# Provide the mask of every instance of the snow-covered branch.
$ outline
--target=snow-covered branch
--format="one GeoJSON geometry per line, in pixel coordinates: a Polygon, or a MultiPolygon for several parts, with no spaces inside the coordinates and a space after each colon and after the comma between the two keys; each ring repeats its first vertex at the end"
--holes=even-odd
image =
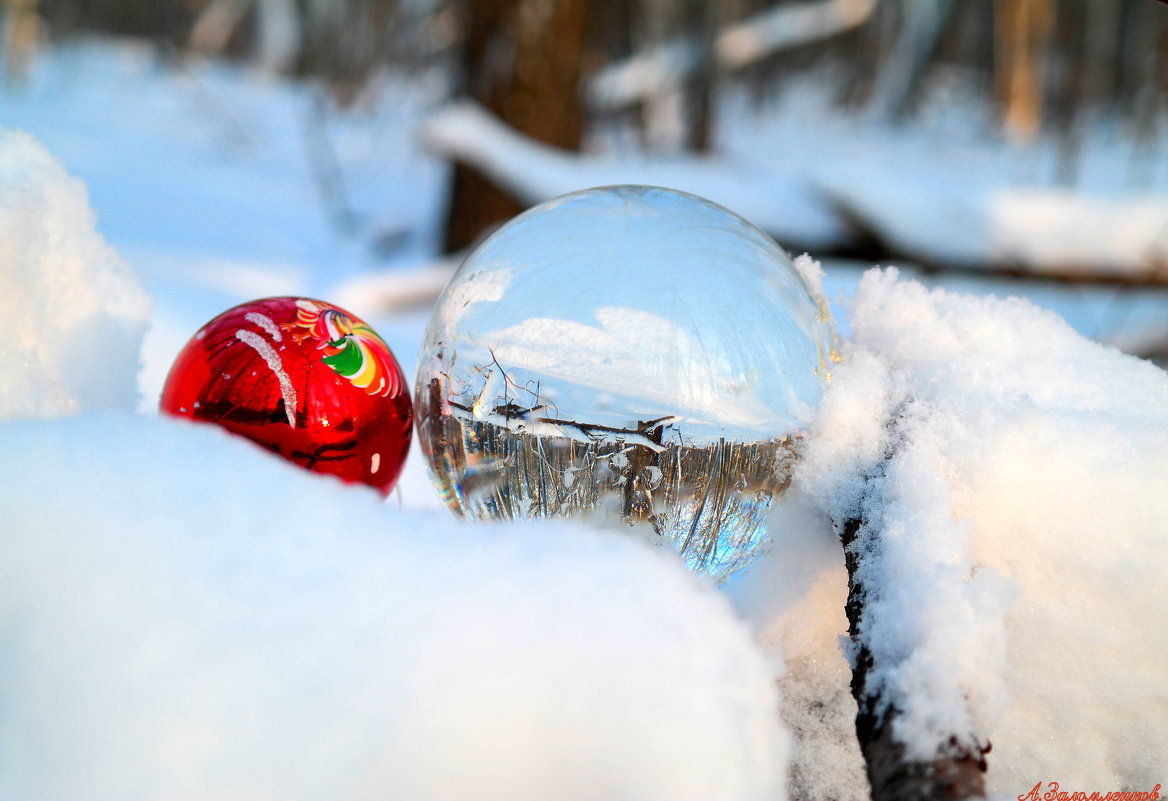
{"type": "Polygon", "coordinates": [[[830,249],[851,241],[852,230],[822,193],[800,175],[720,157],[614,160],[576,154],[543,145],[511,129],[477,104],[465,102],[446,107],[429,120],[422,133],[432,150],[475,167],[523,203],[531,205],[571,191],[596,186],[622,184],[660,185],[694,193],[723,205],[755,223],[782,242],[812,250],[830,249]]]}
{"type": "MultiPolygon", "coordinates": [[[[947,737],[934,735],[931,742],[939,746],[932,754],[923,755],[906,747],[902,730],[913,725],[905,709],[894,700],[895,694],[885,683],[887,673],[901,665],[890,665],[887,651],[873,647],[871,631],[886,629],[888,623],[878,618],[890,612],[880,607],[883,593],[878,585],[870,593],[867,584],[889,569],[882,547],[886,533],[858,515],[838,524],[850,582],[846,609],[851,640],[853,669],[852,692],[857,704],[856,730],[874,801],[956,801],[985,797],[986,756],[990,744],[980,742],[971,725],[956,729],[947,737]]],[[[960,677],[953,675],[955,689],[960,689],[960,677]]],[[[928,643],[917,643],[916,649],[928,648],[928,643]]],[[[951,577],[960,584],[961,575],[951,577]]],[[[964,706],[964,699],[958,699],[958,706],[964,706]]]]}
{"type": "MultiPolygon", "coordinates": [[[[869,18],[875,6],[875,0],[824,0],[800,5],[782,5],[726,27],[714,39],[712,54],[718,70],[737,70],[782,50],[828,38],[856,27],[869,18]]],[[[595,109],[617,109],[640,101],[684,80],[695,72],[708,66],[703,61],[703,51],[693,39],[684,37],[667,42],[599,71],[587,84],[585,94],[588,104],[595,109]]]]}
{"type": "Polygon", "coordinates": [[[811,43],[843,33],[864,23],[871,15],[876,5],[876,0],[826,0],[818,3],[779,6],[748,20],[730,26],[719,34],[715,43],[715,52],[719,67],[726,69],[739,69],[780,51],[811,43]]]}
{"type": "Polygon", "coordinates": [[[293,0],[213,0],[199,13],[191,32],[189,42],[193,49],[204,52],[218,53],[224,50],[254,4],[257,11],[256,48],[260,68],[274,74],[288,71],[293,66],[302,44],[302,28],[300,14],[293,0]]]}
{"type": "MultiPolygon", "coordinates": [[[[856,731],[874,801],[953,801],[984,797],[989,733],[1004,704],[1003,662],[1008,642],[1002,620],[1014,598],[1014,589],[975,561],[970,526],[953,515],[954,492],[947,467],[948,450],[970,432],[934,399],[917,397],[912,379],[895,378],[865,352],[847,374],[871,383],[860,392],[877,391],[879,413],[865,423],[863,444],[848,454],[849,464],[824,496],[843,548],[848,577],[847,616],[850,636],[851,690],[857,704],[856,731]]],[[[816,462],[823,443],[811,443],[811,462],[816,462]]],[[[877,275],[865,279],[869,293],[880,285],[877,275]]],[[[960,389],[942,403],[960,402],[960,389]]]]}
{"type": "Polygon", "coordinates": [[[821,252],[846,246],[861,232],[879,241],[889,256],[939,269],[1127,285],[1168,285],[1168,200],[1154,195],[1114,196],[1039,186],[1020,186],[1006,172],[953,167],[947,149],[878,140],[880,129],[874,126],[870,135],[877,146],[859,150],[817,151],[812,159],[790,154],[781,162],[757,162],[715,155],[608,159],[550,148],[518,133],[472,102],[450,105],[429,120],[423,133],[431,148],[452,159],[470,164],[527,205],[585,187],[629,183],[667,186],[705,196],[750,219],[787,247],[821,252]]]}
{"type": "Polygon", "coordinates": [[[847,558],[853,692],[858,702],[857,729],[875,799],[969,798],[984,794],[1010,798],[1034,784],[1035,765],[1059,763],[1060,782],[1150,788],[1162,780],[1158,769],[1117,756],[1122,747],[1108,742],[1114,731],[1144,754],[1163,748],[1168,732],[1158,721],[1165,704],[1150,699],[1141,666],[1162,663],[1168,636],[1142,618],[1163,606],[1155,578],[1168,551],[1163,520],[1150,510],[1168,500],[1158,489],[1168,478],[1162,424],[1168,414],[1168,378],[1159,368],[1078,337],[1060,320],[1017,299],[970,298],[900,280],[894,271],[872,271],[862,280],[852,306],[845,361],[835,369],[792,483],[837,523],[847,558]],[[994,746],[984,778],[980,761],[990,741],[994,746]]]}

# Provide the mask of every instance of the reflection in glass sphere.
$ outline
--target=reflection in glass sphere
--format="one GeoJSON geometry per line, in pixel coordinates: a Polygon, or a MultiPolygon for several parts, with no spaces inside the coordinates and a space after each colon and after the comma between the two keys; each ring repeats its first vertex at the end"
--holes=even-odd
{"type": "Polygon", "coordinates": [[[766,512],[788,485],[794,438],[809,421],[821,393],[833,340],[826,312],[790,260],[765,233],[726,209],[694,196],[658,187],[621,186],[575,192],[534,207],[489,236],[464,262],[436,304],[421,351],[415,397],[419,438],[436,485],[449,507],[467,518],[491,518],[588,515],[619,518],[653,541],[670,543],[691,568],[721,579],[748,562],[767,543],[766,512]]]}

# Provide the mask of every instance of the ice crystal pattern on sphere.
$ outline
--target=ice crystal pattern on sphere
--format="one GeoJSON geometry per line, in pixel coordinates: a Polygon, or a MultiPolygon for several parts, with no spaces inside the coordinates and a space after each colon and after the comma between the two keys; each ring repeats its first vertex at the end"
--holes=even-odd
{"type": "Polygon", "coordinates": [[[661,188],[626,186],[581,191],[535,206],[494,233],[466,259],[437,302],[420,355],[416,395],[419,438],[437,488],[453,511],[472,519],[581,515],[617,516],[647,538],[672,545],[691,568],[721,579],[748,562],[765,545],[767,512],[788,485],[794,439],[811,418],[825,379],[833,338],[825,310],[787,256],[765,234],[735,214],[695,196],[661,188]]]}

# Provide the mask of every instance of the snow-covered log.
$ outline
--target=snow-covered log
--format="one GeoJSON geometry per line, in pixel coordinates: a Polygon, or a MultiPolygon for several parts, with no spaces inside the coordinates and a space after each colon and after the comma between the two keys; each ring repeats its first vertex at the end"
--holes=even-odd
{"type": "Polygon", "coordinates": [[[822,252],[852,242],[858,230],[875,238],[894,256],[934,267],[1123,284],[1168,285],[1168,199],[1155,195],[1117,196],[1018,184],[1011,175],[995,170],[952,169],[946,160],[952,154],[941,148],[912,153],[903,146],[883,145],[875,132],[873,150],[825,152],[795,164],[788,158],[783,164],[717,156],[644,157],[622,161],[572,153],[544,146],[512,130],[474,103],[453,104],[432,117],[424,132],[430,146],[448,157],[471,164],[528,205],[577,189],[608,184],[635,183],[668,186],[707,197],[750,219],[786,246],[822,252]]]}
{"type": "Polygon", "coordinates": [[[856,224],[876,235],[888,250],[913,260],[930,265],[1109,283],[1168,285],[1168,199],[1154,195],[1114,197],[1055,188],[1018,186],[974,177],[951,181],[920,171],[910,174],[901,165],[872,163],[857,175],[859,165],[836,164],[820,173],[821,185],[856,224]]]}
{"type": "Polygon", "coordinates": [[[849,648],[859,705],[858,735],[867,757],[875,798],[959,798],[979,795],[980,757],[992,740],[985,790],[992,797],[1018,797],[1041,779],[1075,790],[1122,788],[1149,791],[1162,781],[1162,755],[1168,748],[1162,666],[1168,650],[1168,629],[1154,624],[1164,607],[1159,577],[1168,555],[1164,521],[1168,519],[1168,375],[1154,366],[1078,337],[1058,318],[1018,299],[971,298],[898,280],[895,271],[873,272],[863,278],[853,305],[844,362],[836,367],[791,486],[808,494],[839,527],[850,571],[851,643],[849,648]]]}
{"type": "Polygon", "coordinates": [[[436,261],[352,278],[341,283],[331,290],[330,294],[343,308],[358,309],[368,309],[379,314],[430,307],[450,280],[460,263],[463,253],[453,257],[436,261]]]}
{"type": "Polygon", "coordinates": [[[466,162],[492,179],[528,206],[571,191],[601,185],[630,184],[662,185],[696,194],[721,204],[750,220],[785,244],[812,250],[827,250],[851,241],[854,232],[817,188],[803,177],[739,160],[719,157],[612,160],[575,154],[545,146],[512,130],[477,104],[465,102],[448,106],[430,119],[423,133],[430,147],[447,157],[466,162]]]}
{"type": "MultiPolygon", "coordinates": [[[[875,6],[875,0],[824,0],[814,3],[778,6],[727,27],[716,35],[711,52],[718,70],[739,69],[782,50],[822,40],[854,28],[869,18],[875,6]]],[[[590,79],[585,90],[586,102],[595,109],[617,109],[640,101],[682,81],[704,67],[702,49],[691,38],[680,38],[662,44],[601,70],[590,79]]]]}

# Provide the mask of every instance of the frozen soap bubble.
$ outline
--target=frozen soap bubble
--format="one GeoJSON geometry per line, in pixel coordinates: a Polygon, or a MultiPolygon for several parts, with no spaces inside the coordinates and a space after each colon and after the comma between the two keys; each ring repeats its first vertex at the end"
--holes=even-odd
{"type": "Polygon", "coordinates": [[[437,489],[455,513],[476,519],[588,515],[621,519],[653,541],[671,544],[691,568],[721,579],[750,561],[767,542],[766,513],[788,485],[793,438],[809,422],[822,390],[834,338],[825,311],[789,258],[767,235],[737,215],[699,197],[662,188],[622,186],[579,191],[536,206],[500,228],[466,259],[437,302],[420,355],[415,397],[419,438],[437,489]]]}

